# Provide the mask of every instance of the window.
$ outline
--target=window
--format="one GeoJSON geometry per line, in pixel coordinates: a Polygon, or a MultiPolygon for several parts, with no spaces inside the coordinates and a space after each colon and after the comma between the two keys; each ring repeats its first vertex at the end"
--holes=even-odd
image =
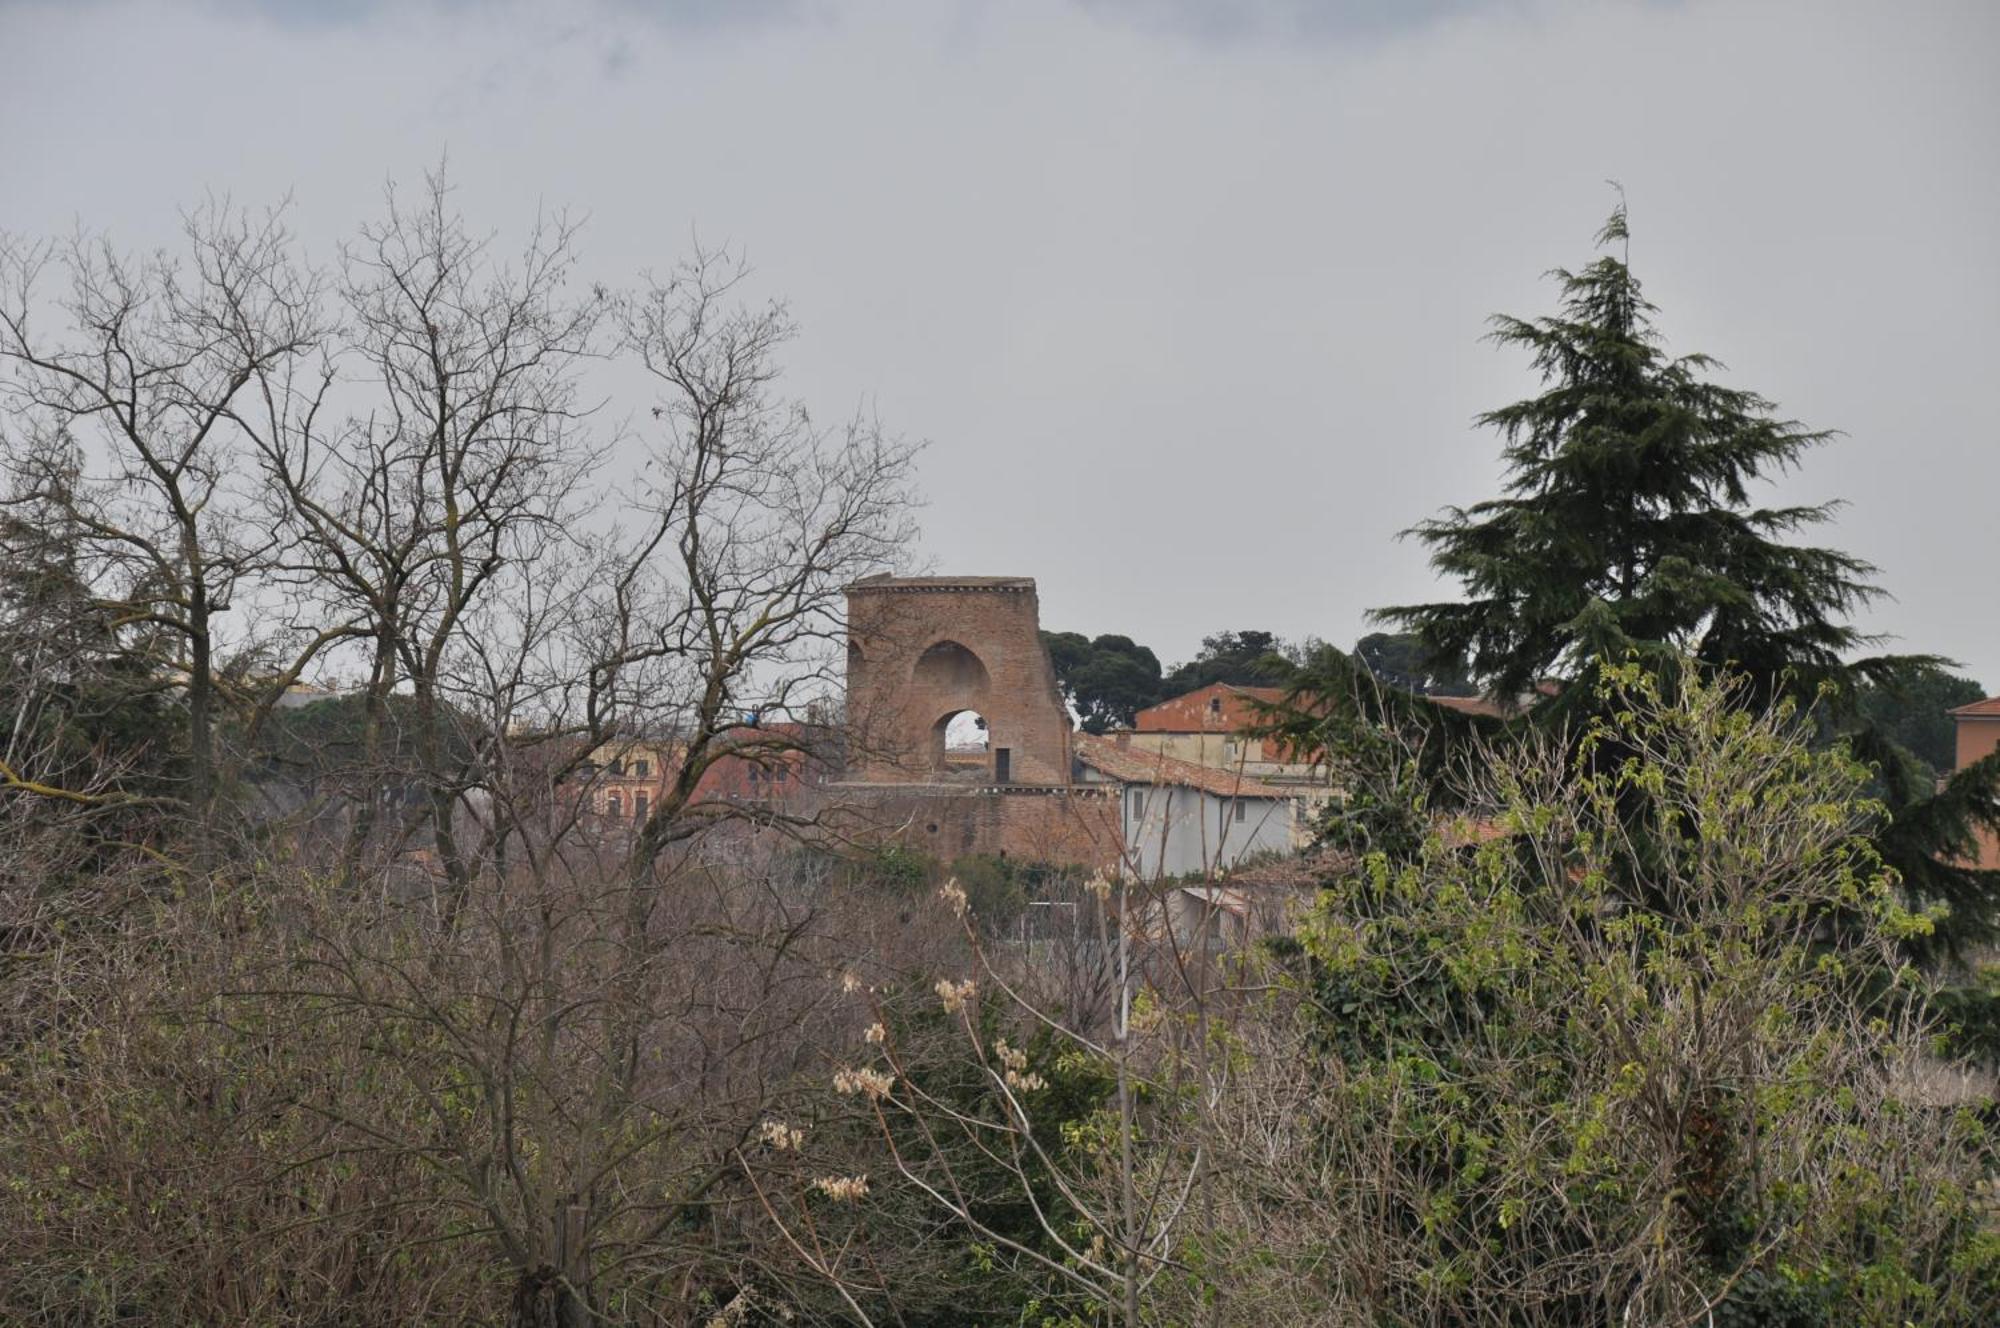
{"type": "Polygon", "coordinates": [[[641,759],[632,762],[632,773],[635,777],[644,778],[648,776],[649,770],[649,761],[641,759]]]}
{"type": "Polygon", "coordinates": [[[1247,819],[1247,803],[1239,798],[1235,803],[1235,818],[1238,823],[1244,823],[1247,819]]]}
{"type": "Polygon", "coordinates": [[[1143,795],[1140,790],[1134,789],[1131,793],[1131,814],[1133,818],[1138,819],[1142,817],[1143,795]]]}
{"type": "Polygon", "coordinates": [[[1238,754],[1238,745],[1236,741],[1232,740],[1226,740],[1224,746],[1225,759],[1234,760],[1238,754]]]}
{"type": "Polygon", "coordinates": [[[605,805],[607,815],[614,819],[621,817],[623,811],[622,800],[619,794],[614,792],[606,794],[605,805]]]}
{"type": "Polygon", "coordinates": [[[610,773],[616,776],[622,776],[625,772],[625,763],[623,758],[614,758],[609,764],[610,773]]]}
{"type": "Polygon", "coordinates": [[[786,766],[779,765],[773,773],[774,780],[779,783],[783,783],[787,781],[788,773],[786,766]]]}
{"type": "Polygon", "coordinates": [[[1006,748],[999,748],[994,751],[994,779],[996,784],[1008,784],[1011,780],[1011,750],[1006,748]]]}
{"type": "Polygon", "coordinates": [[[646,821],[649,808],[649,795],[644,791],[634,793],[633,806],[633,815],[635,823],[642,824],[646,821]]]}
{"type": "Polygon", "coordinates": [[[1208,705],[1209,712],[1213,715],[1220,715],[1222,711],[1222,702],[1220,697],[1210,697],[1208,705]]]}

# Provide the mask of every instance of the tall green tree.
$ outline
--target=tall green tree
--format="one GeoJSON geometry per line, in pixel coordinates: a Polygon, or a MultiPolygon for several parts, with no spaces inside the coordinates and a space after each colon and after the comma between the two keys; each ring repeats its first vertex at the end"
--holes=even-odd
{"type": "Polygon", "coordinates": [[[171,796],[184,777],[185,743],[152,661],[156,627],[127,603],[105,597],[101,572],[85,555],[89,502],[76,448],[63,436],[17,442],[0,436],[4,487],[0,489],[0,688],[0,800],[15,793],[67,804],[109,808],[171,796]]]}
{"type": "Polygon", "coordinates": [[[1868,684],[1859,689],[1858,706],[1864,718],[1922,761],[1934,776],[1947,776],[1955,767],[1955,725],[1948,712],[1982,699],[1988,694],[1982,684],[1939,667],[1911,669],[1908,676],[1885,684],[1868,684]]]}
{"type": "Polygon", "coordinates": [[[1633,661],[1669,675],[1686,659],[1705,671],[1727,667],[1749,679],[1751,705],[1786,697],[1816,705],[1827,733],[1875,767],[1887,813],[1875,843],[1919,902],[1949,905],[1953,945],[1995,936],[2000,874],[1966,866],[1978,825],[2000,825],[2000,761],[1973,767],[1939,790],[1924,764],[1858,703],[1865,689],[1899,689],[1947,662],[1928,656],[1856,656],[1875,641],[1853,626],[1852,614],[1880,594],[1864,560],[1793,538],[1828,521],[1839,504],[1763,505],[1757,491],[1830,437],[1783,417],[1764,396],[1712,380],[1717,363],[1703,354],[1669,355],[1628,259],[1628,222],[1622,203],[1597,236],[1600,255],[1581,270],[1559,270],[1560,310],[1542,318],[1496,317],[1490,339],[1527,352],[1544,385],[1540,393],[1478,417],[1502,437],[1506,476],[1502,495],[1421,523],[1408,532],[1429,548],[1434,569],[1463,584],[1462,600],[1390,607],[1375,616],[1416,635],[1433,658],[1466,658],[1475,677],[1497,693],[1520,693],[1550,675],[1573,684],[1522,722],[1540,726],[1584,720],[1602,703],[1588,680],[1599,662],[1633,661]]]}
{"type": "Polygon", "coordinates": [[[1296,673],[1297,662],[1287,644],[1270,632],[1258,630],[1222,631],[1203,638],[1201,651],[1196,657],[1176,666],[1164,679],[1164,696],[1175,696],[1217,683],[1241,686],[1284,684],[1296,673]]]}
{"type": "Polygon", "coordinates": [[[1827,521],[1839,505],[1759,506],[1752,488],[1792,466],[1830,435],[1782,418],[1766,398],[1710,380],[1716,362],[1704,355],[1669,356],[1626,259],[1627,221],[1622,204],[1596,238],[1608,251],[1579,271],[1559,270],[1561,310],[1544,318],[1495,317],[1490,340],[1528,352],[1545,390],[1478,417],[1501,435],[1507,472],[1503,495],[1423,522],[1408,532],[1430,548],[1433,568],[1465,585],[1463,600],[1391,607],[1375,615],[1416,634],[1432,656],[1468,659],[1474,673],[1498,692],[1522,693],[1545,675],[1576,678],[1587,661],[1639,655],[1651,668],[1669,665],[1682,653],[1712,665],[1734,664],[1763,692],[1894,670],[1893,661],[1842,662],[1869,641],[1847,619],[1877,594],[1869,564],[1834,549],[1790,542],[1787,537],[1827,521]]]}
{"type": "Polygon", "coordinates": [[[1362,636],[1355,645],[1355,657],[1375,677],[1388,684],[1416,694],[1459,697],[1476,695],[1479,689],[1469,676],[1463,660],[1434,658],[1424,647],[1420,638],[1414,633],[1392,633],[1379,631],[1362,636]]]}
{"type": "Polygon", "coordinates": [[[1137,711],[1163,698],[1161,667],[1155,652],[1122,635],[1104,634],[1093,639],[1074,632],[1042,633],[1064,698],[1075,708],[1085,732],[1102,733],[1114,727],[1130,727],[1137,711]]]}

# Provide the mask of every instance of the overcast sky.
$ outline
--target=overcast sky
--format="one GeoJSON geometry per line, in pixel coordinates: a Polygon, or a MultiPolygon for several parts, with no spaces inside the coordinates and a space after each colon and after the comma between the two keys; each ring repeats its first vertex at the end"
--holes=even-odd
{"type": "Polygon", "coordinates": [[[761,292],[785,296],[804,327],[787,380],[824,417],[867,405],[894,431],[926,440],[923,560],[944,572],[1035,576],[1047,628],[1131,634],[1173,663],[1215,629],[1254,627],[1351,643],[1369,607],[1443,592],[1399,528],[1495,491],[1497,442],[1470,418],[1531,389],[1520,357],[1480,342],[1487,315],[1550,310],[1549,267],[1586,263],[1617,177],[1631,197],[1632,257],[1674,350],[1705,349],[1803,423],[1845,432],[1783,487],[1787,497],[1851,501],[1827,540],[1875,562],[1895,599],[1868,622],[2000,686],[2000,5],[1989,0],[1540,2],[1536,0],[907,0],[606,0],[526,4],[455,0],[0,0],[0,227],[36,234],[95,227],[134,247],[170,239],[179,209],[214,189],[249,204],[293,196],[297,229],[320,254],[376,208],[385,179],[413,182],[443,154],[477,225],[515,236],[544,204],[587,212],[586,266],[610,279],[672,264],[696,236],[747,251],[761,292]]]}

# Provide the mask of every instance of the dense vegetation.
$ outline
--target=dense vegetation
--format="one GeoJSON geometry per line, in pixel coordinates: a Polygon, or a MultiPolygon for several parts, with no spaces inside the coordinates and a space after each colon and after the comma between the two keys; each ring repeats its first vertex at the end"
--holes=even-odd
{"type": "MultiPolygon", "coordinates": [[[[1365,637],[1352,656],[1226,631],[1173,671],[1124,636],[1050,638],[1061,683],[1090,726],[1119,725],[1149,701],[1215,681],[1292,687],[1285,728],[1335,767],[1318,882],[1246,944],[1220,944],[1219,892],[987,856],[932,861],[834,801],[736,796],[709,776],[724,764],[823,758],[845,583],[889,565],[910,539],[910,450],[862,421],[825,430],[777,390],[784,310],[743,301],[740,270],[710,254],[632,290],[569,290],[571,232],[555,222],[502,263],[451,210],[441,181],[363,230],[332,273],[304,262],[278,219],[197,213],[182,258],[127,259],[99,244],[1,249],[0,715],[0,1320],[47,1325],[1036,1325],[1985,1325],[2000,1297],[1993,1110],[1950,1027],[1929,942],[1978,875],[1902,864],[1981,805],[1977,772],[1934,803],[1910,798],[1937,731],[1910,720],[1966,688],[1927,660],[1848,664],[1831,614],[1864,591],[1850,560],[1757,543],[1792,518],[1731,515],[1741,482],[1811,440],[1651,355],[1621,263],[1573,280],[1574,318],[1502,330],[1548,341],[1556,374],[1605,375],[1546,409],[1503,412],[1530,470],[1577,447],[1593,480],[1707,470],[1631,505],[1652,543],[1586,524],[1631,566],[1584,588],[1549,589],[1594,561],[1526,550],[1504,613],[1406,611],[1412,633],[1365,637]],[[583,375],[606,359],[648,379],[643,484],[607,478],[583,375]],[[1554,675],[1564,689],[1514,722],[1465,718],[1425,700],[1554,675]],[[1663,554],[1675,514],[1736,531],[1727,569],[1698,573],[1663,554]],[[653,782],[636,820],[598,798],[643,747],[653,782]],[[1636,435],[1671,452],[1656,465],[1618,456],[1636,435]]],[[[1431,533],[1484,548],[1502,514],[1474,509],[1431,533]]],[[[1591,504],[1545,475],[1507,501],[1591,504]]]]}
{"type": "Polygon", "coordinates": [[[1155,652],[1121,635],[1102,635],[1093,639],[1074,632],[1042,633],[1060,686],[1086,732],[1100,733],[1132,724],[1135,713],[1159,702],[1218,682],[1242,686],[1271,686],[1289,680],[1311,647],[1288,644],[1267,631],[1223,631],[1204,638],[1199,654],[1163,674],[1155,652]]]}
{"type": "MultiPolygon", "coordinates": [[[[1753,705],[1785,700],[1815,709],[1821,740],[1844,748],[1870,767],[1883,808],[1873,841],[1914,903],[1939,907],[1939,929],[1917,949],[1961,959],[2000,934],[2000,874],[1975,868],[1978,832],[2000,828],[2000,761],[1988,761],[1938,782],[1948,764],[1944,710],[1977,694],[1977,684],[1951,676],[1935,656],[1857,654],[1874,643],[1851,624],[1852,612],[1880,594],[1868,565],[1833,548],[1794,542],[1791,537],[1827,522],[1836,505],[1770,506],[1761,502],[1768,481],[1800,463],[1830,436],[1782,418],[1767,399],[1714,381],[1715,362],[1700,354],[1670,356],[1624,253],[1629,235],[1622,205],[1599,234],[1600,256],[1580,270],[1559,272],[1560,311],[1542,318],[1496,317],[1492,340],[1527,352],[1544,390],[1479,417],[1503,440],[1504,494],[1420,523],[1409,532],[1430,548],[1434,568],[1463,586],[1464,599],[1384,608],[1377,616],[1409,633],[1429,660],[1451,661],[1500,700],[1526,704],[1515,731],[1579,734],[1604,713],[1592,679],[1601,665],[1637,661],[1659,673],[1732,671],[1747,679],[1753,705]]],[[[1369,694],[1351,660],[1323,652],[1298,680],[1293,734],[1307,741],[1330,717],[1395,715],[1435,735],[1426,759],[1434,773],[1471,727],[1446,714],[1369,694]]],[[[1336,746],[1369,742],[1364,733],[1319,734],[1336,746]]]]}

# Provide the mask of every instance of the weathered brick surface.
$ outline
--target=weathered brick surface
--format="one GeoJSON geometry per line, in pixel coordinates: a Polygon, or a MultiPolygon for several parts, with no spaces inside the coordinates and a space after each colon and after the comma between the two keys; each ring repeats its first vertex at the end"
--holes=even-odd
{"type": "Polygon", "coordinates": [[[873,785],[839,787],[836,791],[846,810],[865,819],[867,829],[858,837],[896,843],[944,861],[975,854],[1001,856],[1021,861],[1069,864],[1110,869],[1118,862],[1122,850],[1117,793],[1104,788],[1011,787],[1007,790],[873,785]]]}
{"type": "Polygon", "coordinates": [[[1038,598],[1031,578],[880,578],[859,582],[848,593],[850,643],[847,686],[851,778],[867,782],[931,783],[953,774],[943,762],[944,724],[953,714],[970,709],[986,719],[989,742],[984,768],[956,772],[974,783],[996,784],[999,751],[1007,751],[1007,783],[1068,786],[1071,778],[1070,725],[1039,630],[1038,598]]]}
{"type": "Polygon", "coordinates": [[[972,854],[1004,855],[1014,859],[1110,867],[1120,855],[1119,804],[1107,791],[1073,783],[1071,724],[1039,633],[1039,608],[1034,582],[1026,578],[881,578],[849,586],[848,765],[844,780],[827,791],[870,827],[867,837],[891,840],[945,860],[972,854]],[[970,709],[987,722],[988,747],[983,760],[944,755],[944,724],[954,715],[970,709]],[[999,753],[1006,752],[1006,778],[1001,777],[999,753]]]}

